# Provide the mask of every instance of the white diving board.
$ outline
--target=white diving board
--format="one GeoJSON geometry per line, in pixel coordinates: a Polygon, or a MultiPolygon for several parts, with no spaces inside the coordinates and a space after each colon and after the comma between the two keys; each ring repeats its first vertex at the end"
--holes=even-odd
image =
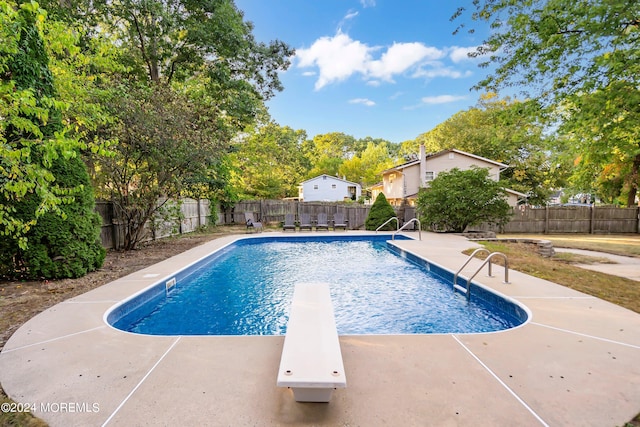
{"type": "Polygon", "coordinates": [[[346,388],[346,380],[329,287],[327,283],[297,283],[295,287],[282,353],[277,382],[277,387],[290,387],[293,391],[295,400],[299,402],[329,402],[334,388],[346,388]]]}

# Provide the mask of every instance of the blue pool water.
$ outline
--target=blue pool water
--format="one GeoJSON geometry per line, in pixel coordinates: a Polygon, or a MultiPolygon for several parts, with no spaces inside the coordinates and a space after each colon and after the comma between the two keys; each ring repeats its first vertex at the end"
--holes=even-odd
{"type": "Polygon", "coordinates": [[[452,291],[449,272],[389,246],[385,240],[389,237],[373,236],[356,240],[305,238],[261,238],[240,240],[177,276],[176,285],[167,293],[164,282],[113,311],[108,320],[117,328],[132,332],[156,335],[280,335],[285,333],[294,286],[298,282],[329,282],[339,334],[405,334],[486,332],[506,329],[522,324],[527,314],[518,306],[478,287],[474,287],[478,296],[468,301],[463,296],[452,291]]]}

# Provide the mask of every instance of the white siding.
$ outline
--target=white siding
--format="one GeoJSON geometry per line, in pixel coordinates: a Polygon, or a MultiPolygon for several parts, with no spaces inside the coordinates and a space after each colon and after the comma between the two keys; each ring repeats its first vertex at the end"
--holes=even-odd
{"type": "Polygon", "coordinates": [[[301,198],[305,201],[309,202],[314,201],[342,201],[346,198],[350,198],[352,194],[349,188],[355,187],[355,196],[357,200],[361,195],[361,188],[359,184],[354,183],[336,178],[328,175],[322,175],[306,181],[302,183],[302,191],[301,198]]]}

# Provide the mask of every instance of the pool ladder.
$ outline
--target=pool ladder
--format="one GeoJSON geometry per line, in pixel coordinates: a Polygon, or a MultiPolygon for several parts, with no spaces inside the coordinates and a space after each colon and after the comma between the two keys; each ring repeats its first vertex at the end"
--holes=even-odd
{"type": "Polygon", "coordinates": [[[468,301],[470,298],[470,284],[473,279],[487,263],[488,265],[488,277],[492,277],[492,266],[491,259],[496,256],[500,256],[504,259],[505,269],[505,278],[503,283],[508,284],[510,283],[508,279],[508,260],[505,254],[498,252],[489,253],[489,251],[485,248],[478,248],[470,255],[466,261],[454,275],[453,286],[454,291],[457,290],[465,295],[468,301]],[[465,287],[457,284],[457,278],[464,267],[480,252],[485,252],[489,255],[468,280],[465,287]]]}
{"type": "Polygon", "coordinates": [[[423,240],[421,238],[421,225],[420,221],[416,218],[411,219],[411,220],[406,223],[401,227],[399,227],[399,219],[396,217],[391,217],[381,225],[375,230],[376,233],[383,227],[390,222],[394,220],[396,221],[396,225],[397,229],[393,232],[392,236],[392,240],[395,240],[395,235],[401,231],[406,227],[414,222],[418,222],[419,240],[423,240]]]}
{"type": "Polygon", "coordinates": [[[396,216],[390,218],[381,225],[375,230],[376,233],[386,225],[392,221],[395,220],[396,222],[396,230],[400,229],[399,228],[399,220],[396,216]]]}

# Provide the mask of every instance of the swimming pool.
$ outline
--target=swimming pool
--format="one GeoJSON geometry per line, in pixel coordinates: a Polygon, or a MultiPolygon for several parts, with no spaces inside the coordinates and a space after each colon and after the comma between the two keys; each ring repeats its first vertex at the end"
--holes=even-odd
{"type": "Polygon", "coordinates": [[[338,331],[341,335],[362,334],[402,334],[490,332],[512,328],[526,321],[528,315],[522,307],[491,292],[476,284],[472,285],[471,301],[452,291],[452,273],[400,249],[383,235],[335,236],[296,236],[265,236],[240,239],[156,284],[114,308],[107,316],[107,321],[116,328],[130,332],[154,335],[281,335],[285,333],[294,284],[298,282],[327,282],[330,286],[338,331]]]}

